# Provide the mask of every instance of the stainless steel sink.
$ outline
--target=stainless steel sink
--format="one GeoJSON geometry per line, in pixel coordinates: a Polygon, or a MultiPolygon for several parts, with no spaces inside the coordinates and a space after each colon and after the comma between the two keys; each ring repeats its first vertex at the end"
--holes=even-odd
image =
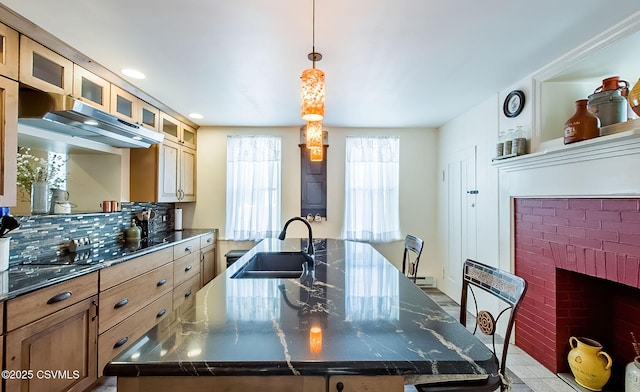
{"type": "Polygon", "coordinates": [[[273,279],[280,278],[298,278],[313,265],[313,259],[305,253],[301,252],[260,252],[252,256],[246,264],[230,278],[269,278],[273,279]]]}

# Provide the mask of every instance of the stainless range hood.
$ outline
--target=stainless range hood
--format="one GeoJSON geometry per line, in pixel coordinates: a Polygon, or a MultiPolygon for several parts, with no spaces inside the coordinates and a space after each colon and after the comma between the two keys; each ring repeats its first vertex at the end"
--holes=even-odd
{"type": "Polygon", "coordinates": [[[35,128],[39,128],[73,137],[91,140],[111,146],[121,148],[147,148],[154,144],[161,143],[164,138],[163,134],[136,124],[125,121],[113,115],[100,110],[72,97],[28,89],[21,89],[19,93],[18,122],[35,128]]]}

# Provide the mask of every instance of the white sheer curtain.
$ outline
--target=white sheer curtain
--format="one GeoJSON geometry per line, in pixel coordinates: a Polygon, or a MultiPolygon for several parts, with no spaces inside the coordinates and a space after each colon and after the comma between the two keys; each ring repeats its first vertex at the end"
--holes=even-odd
{"type": "Polygon", "coordinates": [[[342,238],[352,240],[375,242],[387,242],[401,239],[399,212],[399,137],[346,137],[345,189],[345,211],[342,238]]]}
{"type": "Polygon", "coordinates": [[[281,141],[279,137],[265,136],[228,136],[227,141],[227,159],[226,214],[225,237],[232,240],[256,240],[277,236],[280,223],[281,207],[281,141]]]}

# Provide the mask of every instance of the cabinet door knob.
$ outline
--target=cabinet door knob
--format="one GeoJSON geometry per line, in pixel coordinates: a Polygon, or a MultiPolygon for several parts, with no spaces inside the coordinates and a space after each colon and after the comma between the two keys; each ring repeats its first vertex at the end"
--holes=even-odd
{"type": "Polygon", "coordinates": [[[339,392],[343,391],[344,387],[344,384],[342,382],[338,382],[336,385],[336,390],[339,392]]]}
{"type": "Polygon", "coordinates": [[[192,290],[190,288],[185,294],[185,298],[190,296],[192,294],[192,290]]]}
{"type": "Polygon", "coordinates": [[[209,243],[210,243],[214,240],[212,238],[208,238],[206,242],[209,243]]]}
{"type": "Polygon", "coordinates": [[[121,300],[114,305],[114,309],[117,309],[122,307],[128,304],[129,303],[129,299],[127,298],[125,298],[121,300]]]}
{"type": "Polygon", "coordinates": [[[68,291],[61,293],[54,296],[50,298],[47,302],[47,304],[54,304],[65,300],[71,297],[72,296],[72,292],[68,291]]]}
{"type": "Polygon", "coordinates": [[[166,279],[161,279],[161,280],[157,282],[157,287],[163,286],[167,282],[166,279]]]}
{"type": "Polygon", "coordinates": [[[156,318],[159,318],[165,315],[167,311],[166,308],[163,308],[162,310],[157,313],[156,318]]]}
{"type": "Polygon", "coordinates": [[[116,342],[113,347],[115,349],[120,347],[127,343],[128,339],[127,335],[116,342]]]}
{"type": "Polygon", "coordinates": [[[192,250],[192,247],[191,246],[187,246],[185,249],[185,252],[189,252],[189,254],[192,250]]]}
{"type": "Polygon", "coordinates": [[[186,272],[187,272],[193,268],[191,264],[190,264],[186,266],[184,270],[186,272]]]}

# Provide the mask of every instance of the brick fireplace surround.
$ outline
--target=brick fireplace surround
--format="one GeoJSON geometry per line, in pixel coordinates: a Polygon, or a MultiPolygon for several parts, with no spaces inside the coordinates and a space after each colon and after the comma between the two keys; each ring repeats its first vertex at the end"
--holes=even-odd
{"type": "Polygon", "coordinates": [[[554,373],[569,372],[567,358],[570,347],[568,341],[570,336],[585,336],[599,341],[614,361],[611,383],[620,385],[626,364],[636,356],[632,344],[632,331],[640,341],[640,198],[516,198],[514,202],[515,272],[529,283],[528,290],[517,317],[516,328],[516,344],[554,373]]]}

